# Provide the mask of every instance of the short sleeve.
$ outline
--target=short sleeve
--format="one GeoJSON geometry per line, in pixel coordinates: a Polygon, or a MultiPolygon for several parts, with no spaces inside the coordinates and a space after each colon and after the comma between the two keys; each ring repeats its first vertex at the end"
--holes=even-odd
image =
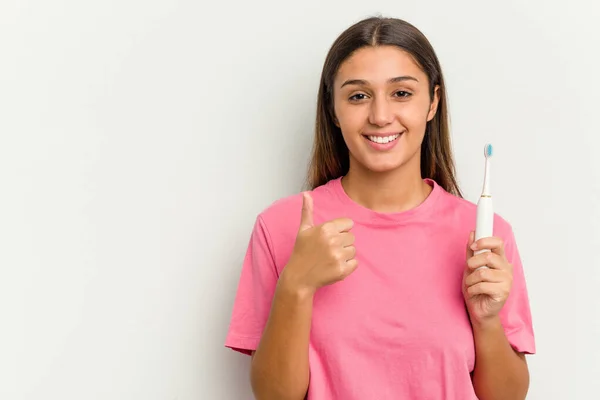
{"type": "Polygon", "coordinates": [[[511,345],[516,351],[530,354],[534,354],[536,350],[527,286],[523,267],[512,229],[510,229],[505,240],[505,252],[507,259],[513,266],[513,282],[511,291],[503,308],[500,313],[500,317],[508,340],[511,345]]]}
{"type": "Polygon", "coordinates": [[[245,354],[251,354],[257,347],[270,312],[271,304],[278,278],[272,245],[268,231],[263,219],[259,216],[256,220],[242,265],[241,274],[234,302],[232,314],[228,332],[226,338],[225,346],[245,354]]]}

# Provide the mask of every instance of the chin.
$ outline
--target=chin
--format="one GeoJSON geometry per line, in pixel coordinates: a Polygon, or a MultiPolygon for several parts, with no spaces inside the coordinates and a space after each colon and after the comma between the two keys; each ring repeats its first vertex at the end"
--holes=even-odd
{"type": "Polygon", "coordinates": [[[399,169],[404,163],[400,161],[396,161],[394,162],[367,162],[362,165],[368,170],[377,173],[384,173],[393,171],[399,169]]]}

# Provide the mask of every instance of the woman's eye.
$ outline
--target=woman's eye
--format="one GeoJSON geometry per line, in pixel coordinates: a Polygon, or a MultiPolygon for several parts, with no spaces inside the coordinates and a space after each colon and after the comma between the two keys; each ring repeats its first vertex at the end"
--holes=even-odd
{"type": "Polygon", "coordinates": [[[362,100],[366,98],[366,96],[365,94],[359,93],[360,94],[356,94],[350,97],[349,100],[353,101],[357,101],[362,100]]]}
{"type": "Polygon", "coordinates": [[[396,92],[396,94],[399,98],[400,97],[405,98],[411,96],[411,93],[404,91],[400,91],[396,92]]]}

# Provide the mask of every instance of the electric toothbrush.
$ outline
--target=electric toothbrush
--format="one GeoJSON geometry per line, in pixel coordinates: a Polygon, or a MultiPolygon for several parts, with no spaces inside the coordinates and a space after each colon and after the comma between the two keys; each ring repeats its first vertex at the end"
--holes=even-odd
{"type": "MultiPolygon", "coordinates": [[[[477,204],[477,213],[475,235],[475,241],[485,237],[489,237],[493,236],[493,229],[494,215],[491,191],[490,176],[490,160],[492,156],[493,149],[491,144],[486,144],[484,148],[485,164],[485,169],[482,193],[477,204]]],[[[488,249],[474,251],[474,254],[478,254],[491,251],[488,249]]],[[[478,268],[488,268],[486,265],[478,268]]]]}

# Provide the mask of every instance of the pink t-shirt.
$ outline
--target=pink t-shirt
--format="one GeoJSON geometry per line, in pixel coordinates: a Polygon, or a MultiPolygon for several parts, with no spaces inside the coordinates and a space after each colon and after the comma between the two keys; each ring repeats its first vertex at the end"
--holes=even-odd
{"type": "MultiPolygon", "coordinates": [[[[347,196],[338,177],[312,191],[315,225],[341,216],[353,219],[358,268],[344,280],[318,290],[315,294],[309,348],[310,381],[308,391],[308,400],[355,400],[374,399],[465,400],[476,399],[470,375],[475,363],[474,340],[461,289],[469,233],[475,227],[476,205],[445,192],[434,180],[426,180],[434,189],[419,207],[400,213],[378,213],[361,206],[347,196]]],[[[292,252],[301,217],[302,195],[298,194],[275,202],[258,216],[243,265],[230,326],[225,345],[244,354],[256,349],[268,317],[277,280],[292,252]]],[[[508,340],[517,351],[535,353],[535,343],[525,278],[511,226],[496,214],[493,234],[504,239],[507,258],[513,265],[513,288],[500,315],[508,340]]]]}

